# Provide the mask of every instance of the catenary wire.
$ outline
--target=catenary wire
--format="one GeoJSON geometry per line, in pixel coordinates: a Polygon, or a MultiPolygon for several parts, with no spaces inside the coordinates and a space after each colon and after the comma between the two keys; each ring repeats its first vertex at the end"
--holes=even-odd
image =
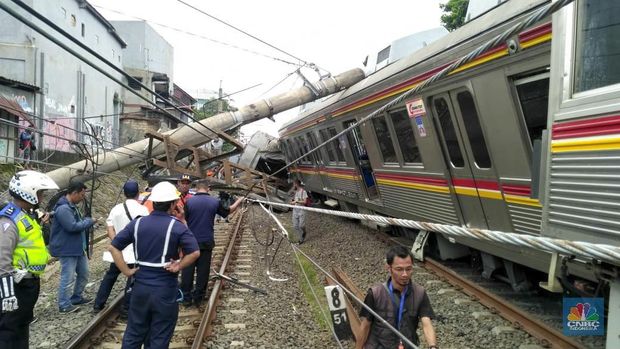
{"type": "MultiPolygon", "coordinates": [[[[291,242],[291,248],[301,254],[320,270],[325,275],[332,280],[338,285],[354,300],[361,306],[371,313],[375,319],[377,319],[390,329],[394,333],[399,337],[408,345],[415,349],[420,349],[415,345],[399,331],[356,296],[336,279],[309,256],[291,242]]],[[[289,233],[276,216],[264,207],[260,201],[259,203],[261,207],[276,223],[284,236],[288,237],[289,233]]],[[[254,199],[249,201],[255,201],[254,199]]]]}
{"type": "MultiPolygon", "coordinates": [[[[58,126],[71,131],[87,136],[91,136],[91,134],[77,129],[54,122],[54,120],[47,119],[41,116],[19,109],[8,106],[3,106],[3,108],[18,112],[24,113],[30,116],[58,126]]],[[[40,134],[63,140],[69,142],[73,142],[85,145],[88,144],[74,140],[73,140],[56,135],[40,130],[35,127],[28,127],[2,118],[0,122],[10,122],[10,125],[15,126],[19,128],[28,129],[40,134]]],[[[101,139],[102,142],[108,143],[117,148],[115,149],[107,149],[107,151],[128,155],[128,154],[120,152],[118,149],[123,149],[137,153],[133,156],[139,156],[146,160],[148,158],[143,153],[125,146],[118,145],[112,142],[101,139]]]]}
{"type": "Polygon", "coordinates": [[[260,56],[285,63],[291,65],[299,66],[299,64],[265,54],[245,48],[219,40],[208,37],[201,34],[194,33],[186,30],[168,25],[125,13],[98,5],[92,5],[95,7],[101,9],[127,17],[143,21],[147,23],[152,24],[188,35],[200,38],[218,44],[225,46],[230,47],[256,55],[260,56]]]}
{"type": "Polygon", "coordinates": [[[182,0],[176,0],[180,3],[208,17],[245,35],[251,37],[251,38],[260,42],[278,51],[303,63],[304,66],[308,66],[311,64],[306,61],[296,56],[273,45],[253,35],[248,32],[237,27],[206,12],[182,0]]]}
{"type": "MultiPolygon", "coordinates": [[[[156,103],[145,97],[82,55],[75,51],[46,31],[9,7],[0,1],[0,7],[18,20],[39,33],[60,47],[96,70],[102,74],[149,104],[160,110],[170,118],[185,125],[208,139],[214,138],[214,135],[209,136],[183,120],[167,111],[156,103]]],[[[174,108],[183,115],[196,122],[193,117],[174,104],[146,86],[106,59],[86,45],[29,6],[24,3],[20,0],[11,0],[16,4],[38,19],[64,36],[78,46],[104,63],[129,80],[139,85],[147,91],[174,108]]],[[[217,132],[202,123],[197,123],[213,134],[217,135],[217,132]]],[[[161,144],[160,141],[157,145],[161,144]]]]}

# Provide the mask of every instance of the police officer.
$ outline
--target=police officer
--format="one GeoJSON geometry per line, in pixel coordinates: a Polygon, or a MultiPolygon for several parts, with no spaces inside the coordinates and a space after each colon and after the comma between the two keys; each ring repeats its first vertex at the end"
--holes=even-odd
{"type": "Polygon", "coordinates": [[[162,182],[154,186],[149,199],[153,202],[153,212],[148,216],[135,219],[116,235],[109,249],[116,265],[123,274],[129,277],[134,276],[134,283],[132,288],[127,327],[123,339],[122,348],[127,349],[140,348],[143,344],[146,349],[168,348],[178,317],[178,303],[180,292],[178,288],[178,272],[196,261],[200,254],[198,244],[194,236],[188,228],[172,215],[179,199],[179,194],[174,185],[168,182],[162,182]],[[121,250],[133,243],[136,267],[130,269],[123,259],[121,250]],[[183,252],[183,257],[179,260],[179,247],[183,252]]]}
{"type": "Polygon", "coordinates": [[[3,348],[12,349],[27,349],[29,340],[29,325],[33,318],[33,309],[39,296],[40,284],[39,277],[44,272],[48,259],[48,255],[43,238],[41,227],[33,217],[34,211],[39,205],[44,190],[59,189],[55,182],[47,175],[34,171],[27,170],[16,173],[12,178],[9,184],[9,192],[13,200],[0,210],[0,297],[1,301],[0,328],[0,342],[3,348]]]}

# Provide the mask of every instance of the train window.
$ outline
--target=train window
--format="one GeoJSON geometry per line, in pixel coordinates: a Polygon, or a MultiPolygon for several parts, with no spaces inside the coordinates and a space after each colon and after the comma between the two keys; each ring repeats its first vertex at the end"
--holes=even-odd
{"type": "Polygon", "coordinates": [[[373,123],[376,135],[381,153],[383,157],[383,161],[386,163],[397,163],[398,161],[395,150],[393,144],[391,135],[386,121],[382,115],[373,119],[373,123]]]}
{"type": "Polygon", "coordinates": [[[549,73],[546,73],[521,79],[515,81],[515,85],[522,113],[525,121],[531,144],[533,145],[534,141],[541,139],[543,130],[547,127],[547,122],[549,85],[549,73]]]}
{"type": "Polygon", "coordinates": [[[414,132],[411,123],[411,121],[406,110],[401,110],[390,114],[394,128],[396,132],[396,136],[403,156],[404,163],[421,163],[421,156],[414,136],[414,132]]]}
{"type": "MultiPolygon", "coordinates": [[[[308,132],[306,136],[309,142],[310,150],[315,149],[318,144],[315,136],[312,132],[308,132]]],[[[319,150],[315,152],[310,156],[316,161],[314,162],[320,163],[320,160],[322,157],[320,153],[323,150],[319,149],[319,150]]]]}
{"type": "Polygon", "coordinates": [[[305,148],[305,143],[302,139],[302,137],[298,137],[296,140],[298,150],[301,157],[300,163],[308,163],[309,161],[307,156],[304,155],[308,152],[307,151],[305,148]]]}
{"type": "Polygon", "coordinates": [[[439,122],[440,123],[446,144],[449,157],[453,166],[457,168],[462,168],[464,165],[464,161],[457,138],[457,134],[453,123],[448,104],[444,98],[438,98],[433,101],[439,122]]]}
{"type": "MultiPolygon", "coordinates": [[[[334,151],[332,148],[333,144],[328,143],[324,146],[327,152],[328,158],[330,162],[335,162],[336,160],[335,156],[334,155],[334,151]]],[[[322,129],[324,130],[319,130],[320,137],[322,142],[326,142],[329,138],[328,132],[327,129],[322,129]]]]}
{"type": "MultiPolygon", "coordinates": [[[[336,139],[332,141],[336,152],[337,157],[339,162],[345,162],[345,159],[344,154],[341,147],[340,148],[340,143],[338,139],[336,139]]],[[[332,127],[327,130],[329,130],[330,138],[336,136],[337,132],[335,128],[333,127],[332,127]]]]}
{"type": "Polygon", "coordinates": [[[578,8],[576,40],[574,92],[584,91],[620,83],[620,67],[618,63],[620,59],[620,13],[620,2],[614,1],[584,0],[577,3],[578,8]]]}
{"type": "Polygon", "coordinates": [[[491,168],[491,162],[477,112],[473,98],[469,91],[464,91],[457,94],[457,99],[461,112],[474,157],[475,163],[479,168],[491,168]]]}

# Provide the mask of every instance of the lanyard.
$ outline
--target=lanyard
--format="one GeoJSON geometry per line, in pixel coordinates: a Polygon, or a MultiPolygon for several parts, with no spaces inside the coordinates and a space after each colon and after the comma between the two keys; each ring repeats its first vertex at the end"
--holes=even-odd
{"type": "MultiPolygon", "coordinates": [[[[403,313],[404,311],[404,307],[406,295],[408,287],[407,285],[404,290],[401,292],[400,303],[398,307],[397,320],[396,324],[396,328],[400,331],[400,327],[403,313]]],[[[388,283],[388,288],[390,293],[390,297],[395,308],[396,308],[396,303],[393,291],[393,288],[391,280],[388,283]]]]}

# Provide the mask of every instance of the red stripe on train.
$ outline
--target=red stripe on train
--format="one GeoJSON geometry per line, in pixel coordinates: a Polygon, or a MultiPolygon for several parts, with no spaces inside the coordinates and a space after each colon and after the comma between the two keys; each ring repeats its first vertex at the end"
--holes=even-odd
{"type": "Polygon", "coordinates": [[[552,140],[571,138],[605,135],[620,133],[620,115],[615,115],[613,116],[609,116],[592,119],[560,123],[554,124],[552,127],[552,140]]]}
{"type": "Polygon", "coordinates": [[[539,26],[529,29],[519,34],[518,35],[519,41],[522,42],[531,40],[544,35],[548,34],[552,32],[552,26],[551,22],[549,22],[539,26]]]}
{"type": "Polygon", "coordinates": [[[499,191],[499,185],[497,182],[485,180],[463,179],[452,178],[452,184],[455,186],[467,187],[474,188],[490,190],[495,190],[499,191]]]}
{"type": "Polygon", "coordinates": [[[507,194],[521,196],[525,196],[529,197],[531,194],[531,189],[529,186],[513,185],[507,185],[503,184],[502,186],[502,190],[507,194]]]}

